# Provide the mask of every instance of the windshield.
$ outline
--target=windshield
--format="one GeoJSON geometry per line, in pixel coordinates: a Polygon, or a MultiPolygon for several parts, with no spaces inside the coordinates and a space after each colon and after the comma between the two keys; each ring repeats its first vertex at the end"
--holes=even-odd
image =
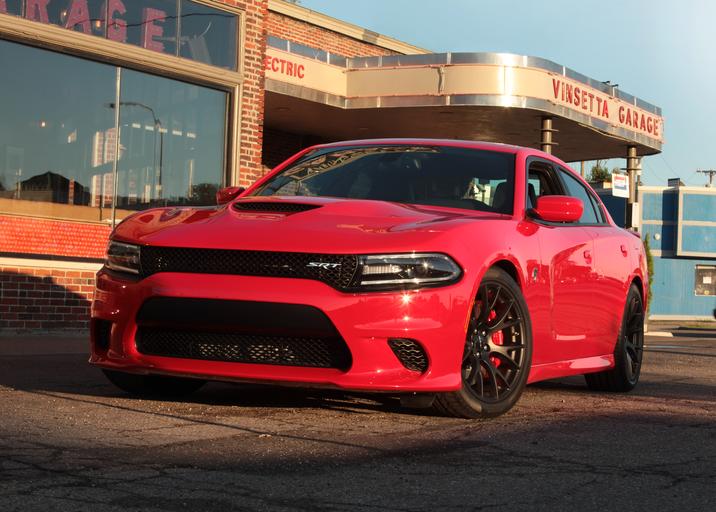
{"type": "Polygon", "coordinates": [[[514,186],[514,154],[455,147],[401,145],[397,146],[374,146],[323,148],[307,155],[275,176],[252,193],[256,196],[314,196],[377,200],[468,209],[511,214],[513,208],[514,186]]]}

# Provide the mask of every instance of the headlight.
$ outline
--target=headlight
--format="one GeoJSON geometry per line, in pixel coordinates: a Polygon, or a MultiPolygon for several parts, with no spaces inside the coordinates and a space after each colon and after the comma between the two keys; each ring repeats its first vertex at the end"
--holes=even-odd
{"type": "Polygon", "coordinates": [[[461,270],[455,262],[447,255],[432,253],[417,253],[411,254],[369,255],[359,257],[358,280],[360,287],[364,289],[399,289],[446,285],[457,281],[461,276],[461,270]]]}
{"type": "Polygon", "coordinates": [[[116,271],[135,274],[139,274],[140,270],[140,246],[110,240],[107,251],[105,266],[109,269],[116,271]]]}

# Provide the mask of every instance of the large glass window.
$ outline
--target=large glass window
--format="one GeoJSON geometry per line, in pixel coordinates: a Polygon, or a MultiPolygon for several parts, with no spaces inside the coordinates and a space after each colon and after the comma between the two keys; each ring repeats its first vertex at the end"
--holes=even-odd
{"type": "Polygon", "coordinates": [[[34,0],[25,0],[25,17],[31,20],[54,24],[68,29],[102,37],[105,37],[105,0],[56,0],[52,1],[34,0]]]}
{"type": "Polygon", "coordinates": [[[120,121],[121,129],[121,146],[118,164],[118,207],[128,209],[144,208],[151,205],[214,204],[216,192],[222,183],[221,176],[224,165],[226,93],[130,70],[123,70],[121,81],[120,121]]]}
{"type": "Polygon", "coordinates": [[[5,200],[36,201],[47,205],[32,205],[32,214],[41,212],[61,217],[75,217],[93,219],[103,219],[102,211],[80,211],[90,206],[90,186],[97,175],[110,172],[112,157],[108,143],[100,143],[97,134],[110,134],[114,126],[114,113],[107,107],[115,97],[115,67],[105,65],[0,40],[0,69],[4,70],[0,86],[0,206],[3,211],[27,211],[19,204],[9,203],[5,200]]]}
{"type": "Polygon", "coordinates": [[[120,219],[130,211],[158,205],[213,204],[215,191],[223,184],[228,93],[209,88],[108,65],[0,40],[0,69],[6,70],[0,85],[0,211],[89,220],[108,220],[114,203],[120,219]],[[116,105],[117,72],[121,75],[120,102],[116,105]],[[119,108],[119,133],[115,125],[115,108],[119,108]],[[116,204],[115,199],[115,157],[118,153],[116,168],[116,204]]]}
{"type": "MultiPolygon", "coordinates": [[[[125,42],[163,53],[175,54],[177,49],[176,39],[177,35],[177,0],[143,0],[139,2],[125,2],[126,12],[122,17],[126,27],[126,37],[125,42]]],[[[122,41],[120,33],[113,39],[122,41]]]]}
{"type": "Polygon", "coordinates": [[[238,16],[230,12],[187,0],[0,0],[0,13],[22,16],[30,20],[54,25],[167,54],[178,56],[224,68],[233,69],[237,68],[238,16]]]}
{"type": "Polygon", "coordinates": [[[180,41],[181,48],[179,55],[183,57],[213,65],[231,69],[235,69],[237,61],[237,45],[232,43],[237,40],[237,24],[235,15],[197,3],[186,0],[181,0],[180,7],[181,14],[180,19],[181,34],[180,41]]]}

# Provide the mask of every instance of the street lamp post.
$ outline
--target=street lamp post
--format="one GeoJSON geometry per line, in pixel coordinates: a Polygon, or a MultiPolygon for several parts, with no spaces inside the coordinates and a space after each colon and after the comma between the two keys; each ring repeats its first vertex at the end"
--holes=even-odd
{"type": "MultiPolygon", "coordinates": [[[[155,134],[155,141],[153,155],[153,161],[155,169],[155,174],[157,181],[157,185],[156,189],[157,193],[157,198],[161,200],[162,192],[162,178],[163,156],[163,127],[153,108],[143,103],[131,101],[120,101],[118,105],[123,106],[138,107],[147,110],[153,118],[155,134]],[[158,168],[157,166],[156,143],[156,132],[159,132],[159,149],[158,168]]],[[[110,108],[115,108],[115,103],[110,103],[110,108]]]]}

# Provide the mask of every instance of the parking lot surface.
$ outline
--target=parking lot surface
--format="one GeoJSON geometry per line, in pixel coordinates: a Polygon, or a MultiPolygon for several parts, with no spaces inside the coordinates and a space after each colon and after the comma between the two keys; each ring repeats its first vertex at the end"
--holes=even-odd
{"type": "Polygon", "coordinates": [[[517,406],[507,415],[488,420],[474,421],[439,417],[429,412],[401,410],[395,397],[354,395],[335,391],[212,383],[185,401],[134,400],[109,385],[98,370],[87,365],[83,339],[76,337],[0,337],[0,511],[24,510],[307,510],[558,510],[712,510],[716,499],[716,327],[663,327],[675,335],[648,336],[641,382],[635,391],[626,395],[589,392],[579,377],[529,386],[517,406]]]}

